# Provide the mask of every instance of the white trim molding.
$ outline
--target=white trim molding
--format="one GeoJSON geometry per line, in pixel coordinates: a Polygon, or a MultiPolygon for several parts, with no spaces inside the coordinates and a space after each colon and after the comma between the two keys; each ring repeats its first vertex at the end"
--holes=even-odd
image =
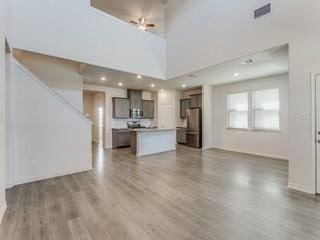
{"type": "Polygon", "coordinates": [[[16,181],[14,184],[14,186],[24,184],[38,181],[45,180],[62,176],[65,176],[79,173],[84,172],[90,171],[94,168],[91,167],[93,166],[85,168],[79,169],[78,169],[71,171],[62,172],[45,176],[41,176],[32,178],[25,179],[22,181],[16,181]]]}
{"type": "Polygon", "coordinates": [[[288,184],[288,188],[294,190],[301,192],[310,194],[314,195],[315,193],[315,189],[313,187],[305,186],[294,184],[289,182],[288,184]]]}
{"type": "Polygon", "coordinates": [[[313,194],[318,194],[320,190],[320,186],[318,186],[318,179],[320,176],[317,169],[318,169],[317,164],[317,152],[316,137],[317,139],[316,131],[317,129],[316,124],[317,126],[316,117],[316,107],[317,109],[316,102],[316,83],[317,79],[320,75],[320,73],[311,73],[310,86],[311,97],[310,101],[311,111],[311,147],[310,145],[313,162],[312,167],[312,169],[314,186],[313,187],[314,189],[313,194]]]}

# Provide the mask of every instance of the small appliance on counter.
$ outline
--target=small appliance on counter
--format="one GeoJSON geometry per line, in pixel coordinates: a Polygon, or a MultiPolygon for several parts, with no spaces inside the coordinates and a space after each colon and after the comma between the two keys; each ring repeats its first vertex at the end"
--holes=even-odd
{"type": "Polygon", "coordinates": [[[128,121],[127,124],[128,128],[130,129],[145,128],[145,127],[141,125],[140,121],[128,121]]]}
{"type": "Polygon", "coordinates": [[[187,109],[187,134],[186,145],[191,147],[198,148],[202,148],[202,117],[201,108],[189,108],[191,109],[187,109]]]}

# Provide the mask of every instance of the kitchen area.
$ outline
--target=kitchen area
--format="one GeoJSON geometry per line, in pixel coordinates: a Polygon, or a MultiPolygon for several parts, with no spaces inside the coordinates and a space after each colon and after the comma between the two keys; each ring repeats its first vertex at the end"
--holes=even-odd
{"type": "Polygon", "coordinates": [[[122,119],[127,120],[127,124],[126,128],[121,127],[119,128],[112,128],[112,149],[130,147],[132,153],[138,156],[144,156],[164,152],[176,150],[176,128],[161,127],[157,127],[154,122],[156,110],[156,101],[149,99],[143,99],[143,90],[127,89],[127,97],[112,97],[112,119],[117,120],[122,119]]]}
{"type": "MultiPolygon", "coordinates": [[[[115,121],[120,120],[126,120],[126,127],[112,127],[112,149],[123,148],[131,148],[131,152],[138,156],[142,156],[176,150],[176,144],[184,144],[191,147],[198,148],[202,148],[202,124],[201,115],[202,97],[201,92],[197,91],[193,94],[187,94],[192,91],[186,92],[185,96],[174,100],[177,100],[176,108],[179,113],[177,116],[174,112],[166,111],[170,116],[164,116],[170,118],[172,114],[174,118],[180,118],[173,121],[182,123],[180,125],[174,123],[174,127],[167,127],[157,118],[158,112],[161,114],[161,105],[159,105],[157,97],[150,99],[144,99],[142,90],[127,89],[127,97],[112,97],[112,117],[115,121]]],[[[170,109],[169,104],[164,103],[164,109],[170,109]]],[[[164,97],[166,93],[160,92],[159,98],[164,97]]]]}

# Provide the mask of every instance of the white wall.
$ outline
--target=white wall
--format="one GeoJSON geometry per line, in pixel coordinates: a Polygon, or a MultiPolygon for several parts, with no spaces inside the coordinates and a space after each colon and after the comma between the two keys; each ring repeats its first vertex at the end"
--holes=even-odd
{"type": "Polygon", "coordinates": [[[83,76],[79,73],[80,69],[80,65],[77,63],[44,55],[27,52],[21,52],[19,58],[23,65],[37,77],[48,85],[52,89],[62,96],[66,100],[80,111],[82,111],[82,104],[83,76]]]}
{"type": "Polygon", "coordinates": [[[36,0],[30,1],[12,0],[13,16],[12,22],[13,32],[13,46],[17,48],[63,58],[133,73],[163,79],[166,77],[166,59],[165,55],[166,41],[162,38],[148,32],[142,31],[135,27],[114,17],[89,7],[91,2],[88,0],[36,0]]]}
{"type": "Polygon", "coordinates": [[[213,148],[214,144],[215,129],[214,128],[216,121],[214,118],[213,109],[214,104],[213,91],[213,86],[205,85],[203,85],[202,94],[203,92],[202,99],[202,110],[203,108],[202,115],[202,125],[203,123],[202,129],[203,127],[202,134],[202,148],[205,149],[213,148]]]}
{"type": "MultiPolygon", "coordinates": [[[[94,91],[99,92],[104,92],[105,94],[105,148],[112,148],[112,128],[127,128],[127,122],[131,120],[133,119],[113,119],[112,116],[113,109],[112,102],[112,98],[115,97],[127,97],[127,89],[114,88],[97,86],[98,85],[93,85],[85,84],[84,86],[84,90],[94,91]]],[[[142,125],[148,126],[150,125],[155,126],[156,124],[156,120],[157,119],[153,120],[143,119],[145,120],[138,120],[140,121],[142,125]]],[[[143,97],[144,99],[149,98],[153,95],[148,92],[143,92],[143,97]]]]}
{"type": "Polygon", "coordinates": [[[16,60],[12,65],[12,77],[13,91],[12,102],[14,117],[13,121],[14,143],[13,149],[14,155],[14,181],[13,185],[47,178],[62,175],[88,170],[92,169],[91,140],[91,123],[79,112],[53,91],[47,87],[20,64],[16,60]]]}
{"type": "MultiPolygon", "coordinates": [[[[213,120],[212,122],[213,130],[212,134],[213,138],[213,147],[223,149],[260,155],[284,159],[288,159],[288,76],[287,74],[281,75],[246,81],[236,83],[213,87],[213,96],[211,104],[211,110],[213,113],[213,120]],[[231,93],[249,92],[251,91],[267,89],[273,89],[275,88],[279,88],[280,100],[280,132],[249,131],[245,130],[237,130],[227,129],[227,95],[231,93]]],[[[249,108],[249,116],[252,116],[253,112],[249,108]]]]}
{"type": "Polygon", "coordinates": [[[169,78],[209,66],[224,62],[282,44],[289,43],[290,66],[289,91],[289,187],[306,192],[315,193],[315,173],[311,150],[310,89],[310,72],[319,72],[320,68],[320,15],[318,11],[320,7],[320,0],[274,0],[270,1],[264,0],[231,1],[205,0],[198,1],[188,0],[171,0],[167,5],[167,62],[169,78]],[[272,2],[272,13],[256,20],[253,19],[253,9],[268,2],[272,2]]]}

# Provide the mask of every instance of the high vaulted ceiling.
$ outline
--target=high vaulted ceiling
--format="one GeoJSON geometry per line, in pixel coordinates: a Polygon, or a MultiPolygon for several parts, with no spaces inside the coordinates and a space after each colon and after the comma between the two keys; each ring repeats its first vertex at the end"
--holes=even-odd
{"type": "Polygon", "coordinates": [[[284,45],[247,56],[197,71],[169,80],[162,80],[143,76],[141,79],[137,79],[136,75],[115,70],[90,65],[81,73],[84,77],[84,83],[110,87],[119,87],[117,83],[122,83],[122,88],[132,88],[148,90],[158,90],[162,88],[166,89],[190,89],[198,87],[204,84],[211,85],[218,85],[270,76],[289,72],[289,65],[288,46],[284,45]],[[247,64],[244,63],[250,59],[254,62],[247,64]],[[102,77],[104,77],[105,81],[101,81],[102,77]],[[233,75],[238,72],[237,76],[233,75]],[[150,84],[154,84],[153,88],[150,84]],[[181,86],[185,84],[184,88],[181,86]]]}
{"type": "Polygon", "coordinates": [[[165,5],[169,0],[129,0],[131,1],[123,0],[91,0],[91,6],[102,11],[127,22],[134,21],[138,22],[139,18],[142,17],[146,19],[147,23],[151,23],[155,24],[155,28],[151,28],[146,31],[156,34],[164,38],[165,32],[165,5]]]}

